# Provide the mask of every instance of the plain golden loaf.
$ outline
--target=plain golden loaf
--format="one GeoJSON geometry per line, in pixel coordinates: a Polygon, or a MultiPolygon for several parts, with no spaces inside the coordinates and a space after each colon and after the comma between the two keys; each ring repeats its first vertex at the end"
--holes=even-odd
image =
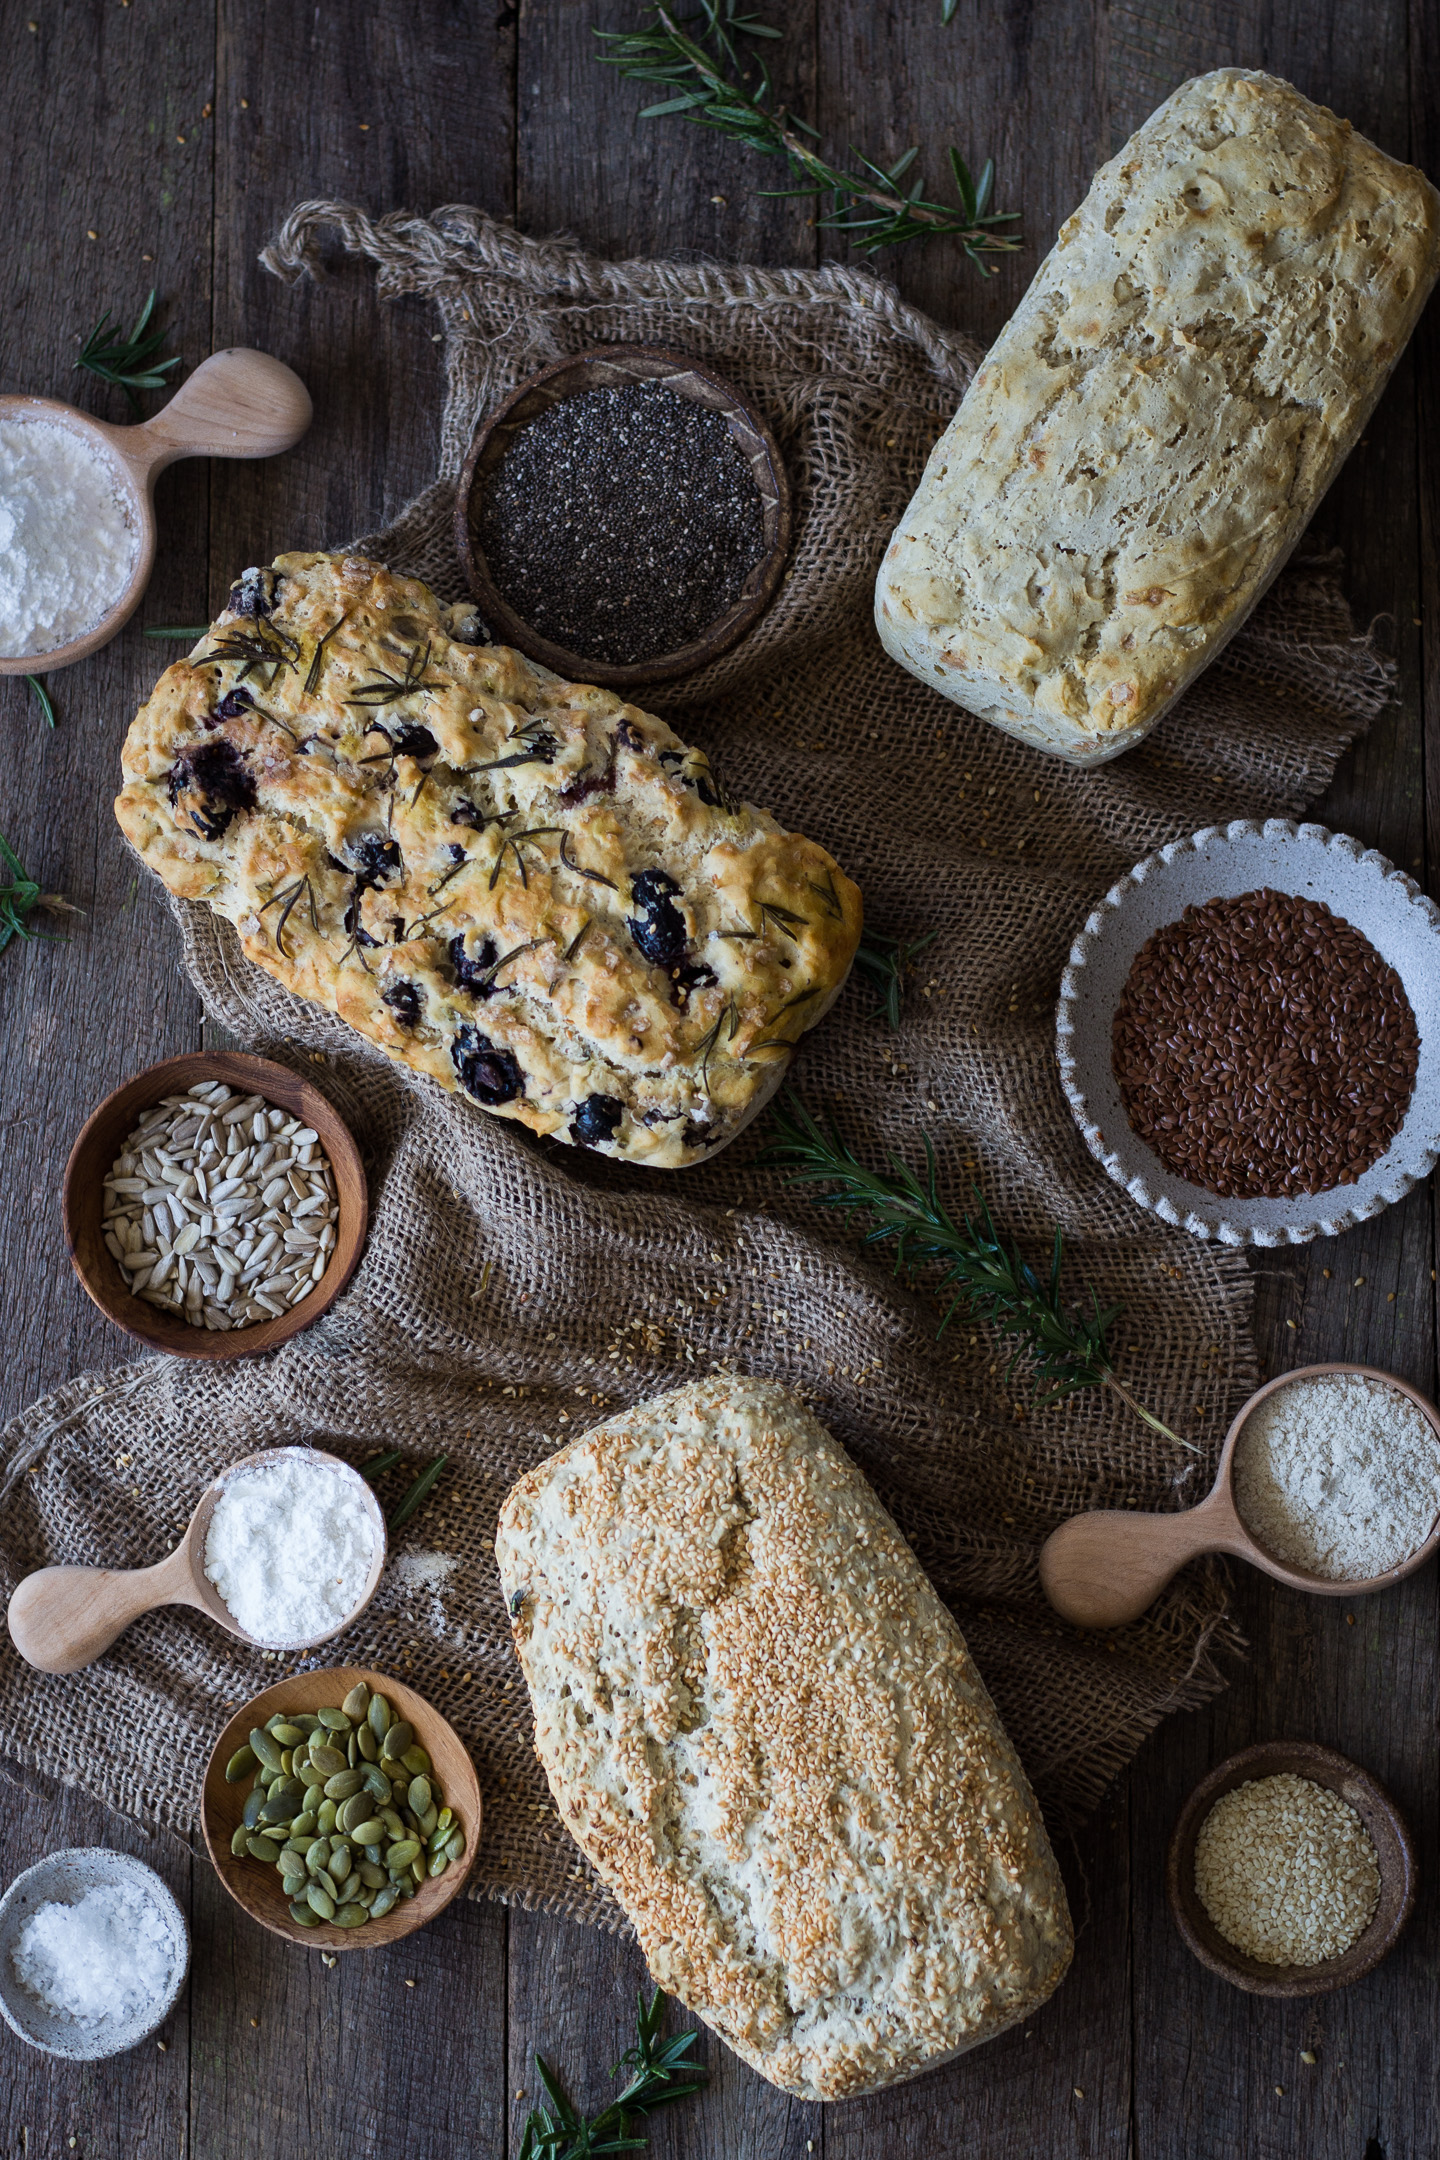
{"type": "Polygon", "coordinates": [[[1098,174],[980,369],[892,539],[877,582],[876,621],[886,649],[922,681],[1019,738],[1083,766],[1108,760],[1139,740],[1245,619],[1281,565],[1365,424],[1440,270],[1440,196],[1421,173],[1392,159],[1283,80],[1226,68],[1183,84],[1098,174]]]}
{"type": "Polygon", "coordinates": [[[1037,2008],[1065,1975],[1073,1942],[1064,1889],[1027,1781],[956,1626],[863,1476],[792,1393],[766,1380],[717,1376],[640,1405],[585,1434],[518,1482],[502,1505],[496,1541],[500,1575],[536,1720],[536,1746],[561,1818],[630,1916],[652,1973],[770,2082],[808,2100],[848,2098],[913,2076],[991,2037],[1037,2008]]]}

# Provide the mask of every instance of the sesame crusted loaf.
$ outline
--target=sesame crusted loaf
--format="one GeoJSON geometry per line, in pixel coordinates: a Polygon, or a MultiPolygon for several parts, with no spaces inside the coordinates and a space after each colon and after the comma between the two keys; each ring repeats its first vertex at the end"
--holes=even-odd
{"type": "Polygon", "coordinates": [[[876,612],[881,641],[908,670],[994,725],[1082,766],[1106,761],[1139,740],[1251,612],[1366,423],[1440,269],[1440,198],[1429,183],[1279,79],[1231,67],[1184,83],[1099,173],[970,386],[889,546],[877,583],[876,612]]]}
{"type": "Polygon", "coordinates": [[[778,1084],[796,1040],[839,995],[859,939],[861,895],[825,850],[748,805],[728,802],[701,752],[687,748],[664,723],[599,688],[569,684],[511,650],[474,644],[473,610],[441,607],[426,587],[363,559],[294,553],[243,575],[218,621],[188,658],[169,668],[127,734],[117,817],[129,840],[173,892],[206,902],[237,927],[246,955],[299,994],[331,1009],[398,1060],[537,1132],[655,1167],[698,1162],[732,1139],[778,1084]]]}
{"type": "Polygon", "coordinates": [[[1041,2005],[1065,1973],[1073,1941],[1064,1890],[1027,1782],[958,1631],[864,1478],[796,1397],[771,1382],[718,1376],[652,1400],[587,1433],[518,1482],[501,1508],[496,1554],[536,1720],[536,1747],[562,1818],[630,1916],[653,1974],[773,2084],[809,2100],[849,2097],[910,2077],[992,2036],[1041,2005]]]}

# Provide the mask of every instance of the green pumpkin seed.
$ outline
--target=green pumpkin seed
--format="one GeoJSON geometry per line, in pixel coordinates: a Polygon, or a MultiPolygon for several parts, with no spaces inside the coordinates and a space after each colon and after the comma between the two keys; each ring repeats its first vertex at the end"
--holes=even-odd
{"type": "Polygon", "coordinates": [[[287,1747],[282,1749],[281,1760],[281,1766],[282,1774],[289,1778],[293,1773],[294,1763],[294,1751],[287,1747]]]}
{"type": "Polygon", "coordinates": [[[453,1828],[448,1837],[444,1848],[452,1861],[456,1861],[463,1856],[466,1849],[465,1831],[458,1825],[453,1828]]]}
{"type": "Polygon", "coordinates": [[[338,1803],[360,1793],[364,1782],[362,1773],[357,1770],[346,1769],[327,1778],[324,1790],[326,1798],[338,1803]]]}
{"type": "Polygon", "coordinates": [[[361,1759],[358,1752],[358,1737],[353,1731],[349,1736],[346,1746],[347,1762],[352,1769],[356,1767],[357,1761],[361,1759]]]}
{"type": "Polygon", "coordinates": [[[258,1786],[247,1795],[242,1812],[242,1820],[245,1827],[251,1831],[258,1826],[261,1811],[266,1801],[266,1795],[263,1789],[258,1786]]]}
{"type": "Polygon", "coordinates": [[[385,1863],[392,1872],[408,1866],[418,1856],[420,1849],[419,1842],[412,1838],[397,1840],[385,1852],[385,1863]]]}
{"type": "Polygon", "coordinates": [[[325,1774],[315,1767],[307,1758],[298,1765],[297,1775],[306,1788],[312,1790],[323,1787],[325,1774]]]}
{"type": "Polygon", "coordinates": [[[373,1891],[384,1889],[388,1879],[384,1869],[368,1859],[364,1859],[359,1864],[356,1871],[361,1883],[373,1891]]]}
{"type": "Polygon", "coordinates": [[[289,1894],[299,1895],[298,1886],[307,1880],[307,1872],[303,1858],[300,1854],[287,1848],[280,1853],[278,1865],[289,1894]]]}
{"type": "Polygon", "coordinates": [[[408,1806],[413,1813],[420,1817],[431,1806],[432,1790],[429,1779],[423,1775],[416,1775],[410,1782],[406,1796],[408,1806]]]}
{"type": "Polygon", "coordinates": [[[273,1769],[267,1766],[262,1766],[257,1775],[257,1781],[263,1790],[268,1790],[269,1785],[283,1773],[277,1768],[273,1769]]]}
{"type": "Polygon", "coordinates": [[[305,1858],[307,1868],[312,1874],[325,1867],[328,1861],[330,1849],[329,1837],[321,1836],[314,1839],[306,1851],[305,1858]]]}
{"type": "Polygon", "coordinates": [[[287,1829],[295,1814],[295,1810],[291,1802],[283,1796],[271,1793],[260,1810],[260,1824],[264,1826],[278,1826],[283,1823],[287,1829]]]}
{"type": "Polygon", "coordinates": [[[291,1852],[303,1857],[312,1841],[311,1835],[298,1833],[292,1824],[291,1834],[287,1840],[282,1852],[291,1852]]]}
{"type": "Polygon", "coordinates": [[[426,1879],[427,1862],[422,1854],[417,1854],[416,1858],[410,1863],[410,1872],[417,1887],[423,1884],[426,1879]]]}
{"type": "Polygon", "coordinates": [[[337,1879],[328,1868],[318,1871],[312,1878],[312,1883],[335,1902],[340,1902],[342,1894],[337,1879]]]}
{"type": "Polygon", "coordinates": [[[247,1855],[250,1832],[242,1821],[233,1833],[231,1841],[231,1854],[237,1858],[247,1855]]]}
{"type": "Polygon", "coordinates": [[[414,1738],[412,1726],[403,1719],[390,1724],[382,1738],[381,1761],[398,1761],[413,1743],[414,1738]]]}
{"type": "Polygon", "coordinates": [[[423,1747],[412,1745],[406,1749],[401,1759],[405,1769],[411,1777],[418,1775],[430,1775],[433,1767],[430,1757],[423,1747]]]}
{"type": "Polygon", "coordinates": [[[431,1858],[428,1863],[427,1872],[430,1879],[436,1879],[446,1871],[449,1865],[448,1855],[442,1852],[431,1858]]]}
{"type": "Polygon", "coordinates": [[[436,1827],[438,1817],[436,1807],[432,1804],[418,1817],[418,1826],[421,1834],[427,1838],[436,1827]]]}
{"type": "Polygon", "coordinates": [[[317,1713],[320,1723],[331,1732],[348,1735],[352,1728],[352,1720],[342,1708],[321,1707],[317,1713]]]}
{"type": "Polygon", "coordinates": [[[376,1893],[374,1888],[362,1885],[356,1888],[352,1885],[346,1885],[353,1898],[366,1910],[367,1919],[369,1915],[369,1909],[373,1904],[376,1893]]]}
{"type": "Polygon", "coordinates": [[[365,1860],[377,1865],[381,1863],[384,1833],[383,1825],[381,1828],[381,1839],[373,1842],[357,1842],[365,1860]]]}
{"type": "Polygon", "coordinates": [[[315,1881],[311,1881],[307,1886],[305,1894],[306,1901],[313,1913],[326,1922],[334,1919],[336,1908],[335,1898],[315,1881]]]}
{"type": "Polygon", "coordinates": [[[252,1729],[249,1735],[249,1746],[263,1768],[278,1772],[281,1768],[281,1749],[268,1730],[252,1729]]]}
{"type": "Polygon", "coordinates": [[[291,1902],[288,1908],[291,1916],[300,1926],[313,1927],[320,1924],[320,1917],[305,1902],[291,1902]]]}
{"type": "Polygon", "coordinates": [[[353,1928],[363,1925],[370,1916],[362,1904],[351,1902],[338,1907],[334,1915],[334,1925],[346,1928],[353,1928]]]}
{"type": "Polygon", "coordinates": [[[309,1757],[311,1764],[327,1777],[340,1773],[349,1767],[343,1752],[331,1745],[313,1741],[310,1746],[309,1757]]]}
{"type": "Polygon", "coordinates": [[[337,1828],[348,1836],[352,1835],[358,1821],[368,1821],[370,1801],[368,1794],[357,1791],[344,1799],[337,1812],[337,1828]]]}
{"type": "Polygon", "coordinates": [[[251,1833],[247,1834],[246,1849],[250,1856],[272,1866],[277,1863],[280,1847],[279,1843],[265,1837],[251,1833]]]}
{"type": "Polygon", "coordinates": [[[449,1828],[455,1819],[453,1811],[448,1805],[440,1809],[437,1819],[437,1827],[443,1831],[449,1828]]]}
{"type": "Polygon", "coordinates": [[[225,1780],[230,1783],[238,1782],[257,1768],[258,1759],[253,1749],[247,1744],[236,1751],[227,1763],[225,1770],[225,1780]]]}
{"type": "Polygon", "coordinates": [[[367,1684],[362,1680],[345,1696],[342,1707],[346,1715],[357,1724],[366,1718],[370,1700],[370,1692],[367,1684]]]}
{"type": "Polygon", "coordinates": [[[313,1734],[319,1727],[319,1719],[315,1713],[307,1712],[294,1712],[289,1714],[289,1722],[298,1727],[307,1734],[313,1734]]]}
{"type": "Polygon", "coordinates": [[[321,1802],[317,1811],[317,1826],[320,1832],[328,1836],[334,1832],[336,1825],[337,1807],[335,1802],[327,1798],[321,1802]]]}
{"type": "Polygon", "coordinates": [[[337,1885],[342,1884],[349,1875],[352,1867],[352,1855],[347,1845],[332,1845],[332,1852],[327,1872],[337,1885]]]}
{"type": "Polygon", "coordinates": [[[271,1727],[273,1736],[283,1747],[293,1748],[302,1744],[307,1738],[306,1731],[301,1726],[287,1721],[271,1727]]]}
{"type": "Polygon", "coordinates": [[[359,1726],[354,1737],[359,1757],[370,1764],[378,1760],[379,1743],[367,1720],[359,1726]]]}
{"type": "Polygon", "coordinates": [[[365,1791],[383,1804],[389,1804],[392,1796],[392,1786],[389,1777],[377,1765],[369,1764],[362,1773],[362,1780],[365,1791]]]}
{"type": "Polygon", "coordinates": [[[377,1811],[380,1818],[389,1830],[393,1839],[402,1838],[406,1833],[406,1829],[397,1810],[392,1807],[382,1807],[377,1811]]]}
{"type": "Polygon", "coordinates": [[[275,1712],[265,1722],[264,1730],[273,1736],[275,1727],[286,1722],[286,1714],[282,1712],[275,1712]]]}
{"type": "Polygon", "coordinates": [[[307,1807],[292,1821],[291,1836],[296,1839],[302,1839],[307,1843],[315,1836],[318,1826],[318,1819],[315,1812],[307,1807]]]}
{"type": "Polygon", "coordinates": [[[396,1904],[401,1894],[399,1887],[394,1884],[389,1883],[377,1890],[370,1908],[371,1919],[383,1918],[396,1904]]]}
{"type": "Polygon", "coordinates": [[[383,1844],[386,1834],[386,1826],[379,1820],[368,1818],[347,1828],[347,1832],[358,1846],[364,1849],[378,1848],[383,1844]]]}
{"type": "Polygon", "coordinates": [[[393,1714],[387,1699],[381,1694],[377,1693],[372,1695],[367,1714],[367,1720],[377,1740],[383,1740],[393,1720],[393,1714]]]}

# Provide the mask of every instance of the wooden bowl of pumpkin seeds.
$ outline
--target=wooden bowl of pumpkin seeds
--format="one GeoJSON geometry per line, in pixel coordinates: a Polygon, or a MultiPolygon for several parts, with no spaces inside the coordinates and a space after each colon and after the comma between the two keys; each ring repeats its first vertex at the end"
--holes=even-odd
{"type": "Polygon", "coordinates": [[[425,1925],[462,1889],[481,1835],[482,1811],[477,1775],[463,1742],[442,1715],[404,1684],[367,1668],[343,1667],[295,1675],[260,1693],[231,1718],[215,1745],[202,1786],[202,1827],[212,1862],[228,1892],[252,1919],[289,1940],[333,1951],[383,1946],[425,1925]]]}

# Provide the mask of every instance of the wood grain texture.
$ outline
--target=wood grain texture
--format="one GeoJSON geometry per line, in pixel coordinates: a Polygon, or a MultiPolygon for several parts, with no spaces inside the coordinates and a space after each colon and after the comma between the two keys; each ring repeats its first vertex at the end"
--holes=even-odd
{"type": "MultiPolygon", "coordinates": [[[[432,474],[442,393],[430,309],[409,296],[375,304],[368,270],[337,260],[325,283],[281,287],[255,260],[285,210],[308,195],[352,197],[374,211],[468,201],[621,256],[683,251],[780,263],[852,258],[800,202],[761,198],[785,173],[679,121],[639,122],[648,93],[597,68],[591,30],[638,20],[640,0],[381,0],[343,14],[267,0],[33,0],[7,41],[0,120],[12,149],[0,387],[71,399],[112,422],[129,418],[121,395],[70,372],[75,345],[105,306],[133,314],[153,281],[191,368],[214,346],[253,344],[295,366],[316,402],[313,428],[289,456],[245,468],[181,465],[160,480],[158,567],[140,616],[113,646],[54,684],[62,727],[50,738],[22,680],[0,682],[0,825],[35,874],[91,910],[66,946],[13,947],[0,958],[0,1239],[10,1296],[5,1407],[120,1351],[69,1275],[60,1234],[56,1176],[83,1116],[121,1078],[164,1054],[200,1046],[200,1018],[163,904],[123,851],[110,809],[124,728],[169,654],[141,641],[140,623],[206,621],[246,562],[372,530],[432,474]]],[[[706,2037],[713,2089],[654,2121],[655,2160],[1092,2156],[1130,2160],[1405,2160],[1432,2150],[1440,2099],[1440,1901],[1437,1897],[1436,1585],[1433,1565],[1381,1599],[1310,1601],[1237,1569],[1236,1607],[1253,1645],[1227,1696],[1164,1727],[1063,1858],[1080,1932],[1073,1976],[1031,2024],[912,2086],[827,2111],[786,2100],[706,2037]],[[1392,1959],[1356,1987],[1311,2005],[1255,2003],[1203,1971],[1176,1937],[1163,1898],[1164,1847],[1185,1794],[1212,1762],[1267,1734],[1319,1739],[1353,1756],[1387,1783],[1418,1833],[1422,1889],[1415,1919],[1392,1959]]],[[[457,1903],[406,1944],[329,1966],[248,1924],[202,1860],[152,1844],[121,1819],[21,1772],[0,1821],[0,1874],[61,1843],[116,1842],[159,1863],[193,1920],[193,1977],[165,2041],[94,2073],[50,2062],[0,2037],[9,2151],[258,2160],[346,2154],[503,2160],[533,2092],[536,2046],[592,2105],[614,2090],[603,2073],[629,2043],[641,1966],[632,1945],[541,1916],[457,1903]]],[[[983,283],[947,241],[873,263],[943,321],[992,337],[1102,158],[1186,75],[1229,61],[1272,68],[1350,117],[1387,150],[1440,172],[1440,41],[1435,0],[962,0],[948,29],[936,0],[755,0],[787,32],[776,76],[834,153],[925,145],[928,182],[943,195],[943,146],[998,160],[998,202],[1024,212],[1025,251],[983,283]]],[[[1343,546],[1351,604],[1394,643],[1401,696],[1344,768],[1321,814],[1424,877],[1440,832],[1440,761],[1424,754],[1440,711],[1440,645],[1424,631],[1440,604],[1440,320],[1434,310],[1311,530],[1316,544],[1343,546]]],[[[1434,1198],[1424,1190],[1341,1241],[1256,1258],[1261,1349],[1268,1372],[1343,1354],[1389,1368],[1435,1393],[1434,1198]]]]}

